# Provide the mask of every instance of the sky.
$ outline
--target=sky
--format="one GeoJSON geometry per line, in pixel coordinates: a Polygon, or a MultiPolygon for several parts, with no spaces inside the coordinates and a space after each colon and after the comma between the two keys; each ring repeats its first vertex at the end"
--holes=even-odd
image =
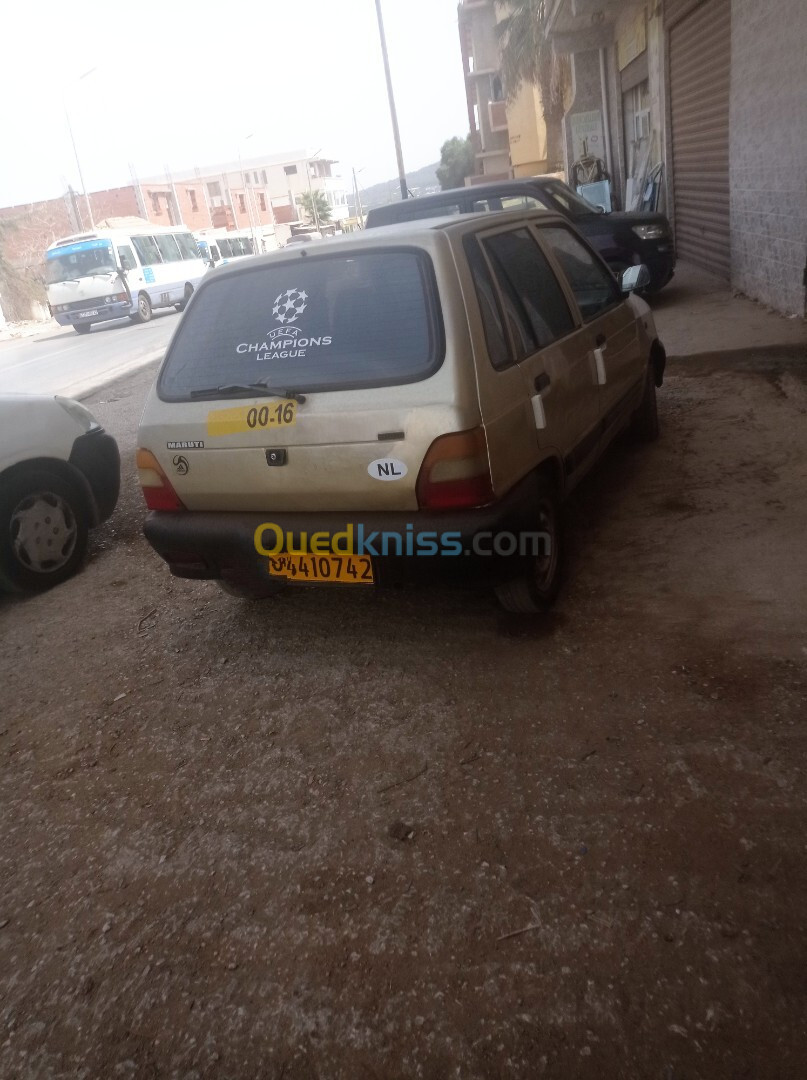
{"type": "MultiPolygon", "coordinates": [[[[5,7],[3,15],[3,60],[0,66],[0,206],[58,197],[70,185],[81,190],[66,117],[68,111],[84,179],[90,191],[130,183],[130,162],[140,177],[238,159],[239,149],[245,159],[306,148],[339,161],[344,176],[356,167],[362,188],[398,175],[373,0],[240,0],[231,4],[194,0],[141,0],[136,4],[94,0],[32,0],[5,7]]],[[[406,167],[409,171],[438,160],[443,141],[467,134],[468,122],[457,27],[456,0],[381,0],[406,167]]]]}

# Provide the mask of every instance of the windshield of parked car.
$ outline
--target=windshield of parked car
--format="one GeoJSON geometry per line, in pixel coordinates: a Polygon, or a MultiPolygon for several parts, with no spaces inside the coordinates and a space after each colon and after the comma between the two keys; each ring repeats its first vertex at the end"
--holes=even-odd
{"type": "Polygon", "coordinates": [[[45,270],[46,283],[51,284],[109,273],[115,271],[115,262],[111,244],[108,240],[92,240],[64,246],[47,252],[45,270]]]}
{"type": "Polygon", "coordinates": [[[265,382],[269,387],[303,391],[344,389],[411,382],[431,375],[442,359],[442,333],[437,312],[436,289],[430,260],[423,252],[399,249],[340,255],[298,257],[210,279],[200,290],[182,322],[167,355],[159,383],[159,395],[166,400],[188,400],[193,392],[216,386],[265,382]]]}
{"type": "Polygon", "coordinates": [[[557,206],[561,212],[573,218],[589,216],[593,213],[599,213],[599,209],[577,194],[567,185],[563,181],[553,180],[542,183],[541,188],[557,206]]]}

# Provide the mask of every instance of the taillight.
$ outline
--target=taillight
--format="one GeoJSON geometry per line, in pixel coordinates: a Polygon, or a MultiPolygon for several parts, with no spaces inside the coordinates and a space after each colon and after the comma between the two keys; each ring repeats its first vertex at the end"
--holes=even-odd
{"type": "Polygon", "coordinates": [[[487,443],[484,428],[479,427],[468,431],[448,434],[440,437],[432,443],[422,463],[416,486],[417,503],[421,509],[436,509],[467,508],[485,505],[494,499],[489,463],[487,443]]]}
{"type": "Polygon", "coordinates": [[[151,510],[184,510],[185,508],[153,453],[145,449],[139,448],[136,455],[136,461],[140,482],[147,507],[151,510]]]}

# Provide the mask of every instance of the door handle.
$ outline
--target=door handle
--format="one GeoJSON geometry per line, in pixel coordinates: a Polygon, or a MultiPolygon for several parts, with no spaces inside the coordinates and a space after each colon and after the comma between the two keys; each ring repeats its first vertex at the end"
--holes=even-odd
{"type": "Polygon", "coordinates": [[[551,382],[549,375],[544,372],[535,377],[534,386],[537,393],[541,393],[548,388],[551,382]]]}

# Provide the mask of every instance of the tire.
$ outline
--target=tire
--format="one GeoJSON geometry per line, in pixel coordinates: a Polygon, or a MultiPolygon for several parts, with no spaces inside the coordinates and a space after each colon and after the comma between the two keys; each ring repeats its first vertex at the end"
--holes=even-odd
{"type": "Polygon", "coordinates": [[[648,367],[642,400],[632,419],[631,426],[631,434],[638,442],[651,442],[657,440],[659,436],[659,426],[654,368],[651,363],[648,367]]]}
{"type": "Polygon", "coordinates": [[[556,486],[546,475],[540,479],[534,518],[540,531],[549,535],[548,551],[529,557],[529,571],[502,583],[496,587],[496,594],[500,604],[506,611],[519,614],[536,614],[549,610],[557,596],[561,581],[563,554],[560,502],[556,486]]]}
{"type": "Polygon", "coordinates": [[[150,321],[152,317],[152,306],[148,294],[141,292],[138,296],[138,309],[136,313],[129,316],[130,320],[137,323],[146,323],[150,321]]]}
{"type": "Polygon", "coordinates": [[[88,514],[85,500],[79,490],[67,480],[41,467],[15,473],[10,480],[5,480],[0,498],[0,583],[10,591],[30,594],[44,591],[61,583],[74,574],[83,561],[86,552],[88,535],[88,514]]]}
{"type": "Polygon", "coordinates": [[[80,324],[74,323],[73,326],[74,329],[78,334],[83,335],[89,334],[91,330],[92,324],[88,323],[80,324]]]}
{"type": "Polygon", "coordinates": [[[185,310],[192,294],[193,294],[193,286],[188,283],[185,287],[185,293],[183,301],[174,305],[176,311],[181,313],[185,310]]]}

